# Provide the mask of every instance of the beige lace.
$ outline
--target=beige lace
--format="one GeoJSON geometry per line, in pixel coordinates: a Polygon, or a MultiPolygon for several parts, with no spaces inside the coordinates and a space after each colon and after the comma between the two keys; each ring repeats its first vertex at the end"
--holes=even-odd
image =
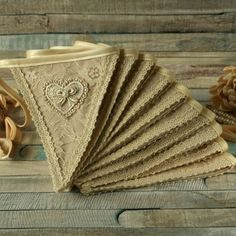
{"type": "MultiPolygon", "coordinates": [[[[214,114],[192,99],[187,89],[177,84],[167,70],[158,66],[152,56],[132,51],[120,50],[105,46],[99,47],[83,42],[81,49],[69,48],[56,48],[45,51],[36,51],[29,53],[28,58],[0,61],[0,67],[10,67],[20,90],[30,110],[47,155],[55,191],[68,191],[75,185],[84,193],[93,193],[99,191],[110,191],[138,187],[142,187],[162,182],[208,176],[221,174],[236,165],[235,157],[227,153],[227,144],[220,138],[221,128],[214,120],[214,114]]],[[[2,122],[6,129],[6,136],[11,142],[4,141],[5,154],[11,149],[11,145],[14,141],[19,139],[20,127],[11,118],[6,111],[10,111],[7,104],[19,105],[24,110],[14,95],[12,102],[8,93],[4,91],[4,96],[0,97],[2,112],[2,122]]]]}

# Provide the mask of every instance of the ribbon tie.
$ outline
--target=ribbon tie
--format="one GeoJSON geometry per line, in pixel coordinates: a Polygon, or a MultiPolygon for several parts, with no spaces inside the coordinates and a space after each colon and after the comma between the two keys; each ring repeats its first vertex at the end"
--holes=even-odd
{"type": "Polygon", "coordinates": [[[14,151],[14,147],[21,142],[22,138],[22,134],[20,129],[26,126],[30,123],[31,119],[29,112],[25,103],[22,97],[13,89],[8,86],[4,81],[0,79],[0,123],[1,127],[0,142],[0,159],[6,159],[13,156],[12,155],[14,151]],[[24,115],[24,120],[22,124],[15,121],[10,115],[14,109],[19,108],[23,111],[24,115]]]}

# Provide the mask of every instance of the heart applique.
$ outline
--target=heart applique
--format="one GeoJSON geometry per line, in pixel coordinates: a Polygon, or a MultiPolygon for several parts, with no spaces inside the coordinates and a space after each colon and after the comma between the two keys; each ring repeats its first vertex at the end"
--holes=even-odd
{"type": "Polygon", "coordinates": [[[47,85],[45,89],[45,93],[46,97],[50,104],[54,108],[66,117],[67,117],[71,116],[84,101],[87,95],[88,89],[88,88],[87,84],[78,80],[72,80],[74,81],[69,81],[65,83],[55,82],[55,81],[48,84],[47,85]]]}

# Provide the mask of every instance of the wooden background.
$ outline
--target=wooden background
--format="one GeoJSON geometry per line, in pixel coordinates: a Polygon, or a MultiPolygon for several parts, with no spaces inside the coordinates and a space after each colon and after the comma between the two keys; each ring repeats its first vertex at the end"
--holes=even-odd
{"type": "MultiPolygon", "coordinates": [[[[99,42],[133,48],[151,52],[156,55],[158,63],[169,68],[179,81],[190,88],[194,98],[205,104],[209,102],[208,88],[216,82],[226,65],[236,65],[236,0],[230,0],[178,0],[90,0],[0,0],[0,59],[25,56],[24,50],[29,49],[47,48],[55,45],[70,45],[75,39],[83,39],[94,42],[99,42]]],[[[140,235],[172,235],[179,236],[210,235],[229,236],[236,235],[236,170],[218,177],[164,184],[142,189],[85,197],[76,192],[57,194],[53,193],[51,179],[48,172],[46,159],[41,142],[32,123],[24,132],[24,139],[22,145],[18,147],[14,161],[0,161],[0,235],[79,235],[83,236],[94,235],[114,236],[123,234],[133,236],[140,235]]],[[[16,87],[15,83],[7,70],[0,70],[0,74],[11,86],[16,87]]],[[[236,155],[236,148],[234,144],[230,144],[230,151],[236,155]]]]}

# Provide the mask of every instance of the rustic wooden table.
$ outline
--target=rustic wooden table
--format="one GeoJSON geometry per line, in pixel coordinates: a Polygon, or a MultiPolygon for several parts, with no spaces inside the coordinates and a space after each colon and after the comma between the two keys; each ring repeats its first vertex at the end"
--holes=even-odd
{"type": "MultiPolygon", "coordinates": [[[[86,1],[64,0],[39,1],[15,0],[10,1],[0,0],[0,58],[24,57],[24,50],[32,48],[45,48],[55,45],[69,45],[76,39],[82,39],[135,48],[153,53],[157,58],[158,63],[170,69],[179,81],[189,87],[194,98],[205,104],[209,102],[208,88],[216,82],[224,67],[236,64],[236,26],[235,22],[236,10],[236,1],[201,1],[190,2],[185,0],[176,1],[168,0],[164,1],[128,0],[115,1],[103,0],[86,1]]],[[[24,140],[17,150],[15,161],[0,161],[0,235],[18,235],[22,236],[35,235],[78,235],[82,236],[95,235],[115,236],[124,234],[132,236],[155,235],[196,236],[200,235],[229,236],[236,235],[236,170],[221,176],[211,178],[163,184],[152,187],[121,192],[109,193],[88,197],[75,192],[58,194],[53,192],[46,159],[41,142],[32,123],[24,132],[24,140]]],[[[11,86],[16,87],[15,83],[7,70],[0,70],[0,74],[11,86]]],[[[236,154],[236,144],[230,144],[231,153],[236,154]]]]}

